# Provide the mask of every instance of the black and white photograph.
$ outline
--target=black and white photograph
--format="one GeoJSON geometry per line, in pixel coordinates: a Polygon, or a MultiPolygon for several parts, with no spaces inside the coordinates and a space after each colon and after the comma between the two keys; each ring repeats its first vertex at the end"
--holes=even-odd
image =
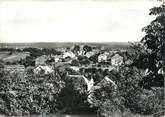
{"type": "Polygon", "coordinates": [[[0,0],[0,117],[165,117],[165,0],[0,0]]]}

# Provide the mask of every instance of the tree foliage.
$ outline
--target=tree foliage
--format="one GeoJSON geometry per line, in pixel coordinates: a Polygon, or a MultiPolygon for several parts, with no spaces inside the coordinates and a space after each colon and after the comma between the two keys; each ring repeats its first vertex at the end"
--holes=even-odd
{"type": "Polygon", "coordinates": [[[88,52],[92,51],[92,47],[87,45],[84,45],[83,50],[84,50],[84,54],[86,54],[88,52]]]}
{"type": "Polygon", "coordinates": [[[64,85],[64,83],[58,76],[54,74],[41,77],[37,77],[32,73],[28,73],[28,75],[24,74],[25,73],[22,74],[16,71],[12,71],[6,72],[7,71],[2,71],[0,79],[1,84],[0,85],[0,112],[1,114],[10,115],[28,115],[44,113],[55,113],[57,112],[56,108],[57,100],[56,102],[57,97],[64,85]]]}
{"type": "Polygon", "coordinates": [[[154,64],[156,65],[151,67],[153,68],[151,70],[156,73],[160,67],[161,68],[163,65],[163,61],[165,57],[165,3],[161,0],[163,4],[158,7],[151,8],[150,11],[149,15],[156,15],[157,17],[147,26],[142,29],[146,34],[142,39],[141,41],[145,47],[148,51],[148,56],[147,56],[149,65],[154,64]]]}
{"type": "Polygon", "coordinates": [[[131,47],[133,51],[133,55],[131,55],[133,59],[133,63],[132,66],[136,66],[139,70],[140,69],[148,71],[145,75],[143,79],[143,81],[141,81],[141,86],[146,87],[144,88],[150,89],[154,86],[159,87],[163,87],[164,85],[164,74],[159,74],[158,70],[163,69],[165,72],[165,3],[161,0],[159,0],[163,3],[158,7],[154,7],[150,9],[150,11],[149,15],[155,15],[156,17],[151,23],[142,29],[142,31],[146,33],[145,35],[139,43],[134,43],[132,47],[131,47]]]}
{"type": "Polygon", "coordinates": [[[72,51],[77,55],[78,55],[78,53],[80,50],[80,46],[78,45],[74,45],[74,47],[72,51]]]}

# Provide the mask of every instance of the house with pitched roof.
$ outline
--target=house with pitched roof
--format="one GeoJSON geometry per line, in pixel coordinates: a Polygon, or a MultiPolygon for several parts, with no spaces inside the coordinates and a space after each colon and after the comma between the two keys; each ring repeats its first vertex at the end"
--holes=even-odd
{"type": "Polygon", "coordinates": [[[114,66],[119,66],[123,64],[123,57],[118,54],[114,54],[116,55],[112,56],[111,60],[111,64],[114,66]]]}
{"type": "Polygon", "coordinates": [[[45,65],[47,60],[48,60],[48,56],[44,55],[41,56],[35,59],[35,65],[37,66],[41,65],[45,65]]]}

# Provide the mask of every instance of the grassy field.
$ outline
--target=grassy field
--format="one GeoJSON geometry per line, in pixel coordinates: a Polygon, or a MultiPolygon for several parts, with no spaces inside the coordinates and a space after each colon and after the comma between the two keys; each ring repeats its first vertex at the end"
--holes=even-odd
{"type": "Polygon", "coordinates": [[[4,52],[0,52],[0,60],[4,59],[5,58],[9,57],[9,52],[5,51],[4,52]]]}
{"type": "Polygon", "coordinates": [[[0,59],[4,61],[5,62],[11,62],[18,61],[22,59],[27,58],[25,57],[30,55],[27,53],[22,52],[20,53],[16,53],[18,52],[12,53],[10,56],[8,52],[3,53],[5,52],[0,52],[0,59]]]}

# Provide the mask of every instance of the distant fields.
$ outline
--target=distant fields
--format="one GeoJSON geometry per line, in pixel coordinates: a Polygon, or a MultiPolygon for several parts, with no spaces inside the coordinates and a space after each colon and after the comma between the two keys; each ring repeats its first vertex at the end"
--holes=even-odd
{"type": "Polygon", "coordinates": [[[28,57],[29,55],[29,54],[24,52],[18,53],[19,52],[15,52],[10,55],[9,52],[0,52],[0,60],[3,60],[5,62],[9,62],[20,61],[21,59],[25,59],[27,55],[28,57]]]}
{"type": "Polygon", "coordinates": [[[124,49],[128,48],[130,44],[127,42],[110,42],[94,43],[96,42],[92,43],[83,43],[79,42],[81,43],[75,42],[77,43],[71,42],[64,42],[66,43],[61,42],[57,43],[53,42],[45,42],[47,43],[43,42],[44,43],[40,42],[42,43],[38,42],[40,43],[0,43],[0,47],[17,48],[15,47],[20,48],[30,47],[39,48],[63,48],[70,47],[76,44],[81,45],[86,45],[97,46],[95,47],[101,48],[103,45],[105,48],[112,49],[124,49]]]}
{"type": "Polygon", "coordinates": [[[8,57],[9,56],[9,52],[5,51],[1,52],[0,53],[0,60],[1,60],[8,57]]]}
{"type": "MultiPolygon", "coordinates": [[[[51,42],[47,43],[0,43],[0,48],[15,48],[13,49],[20,48],[25,48],[29,47],[34,48],[55,48],[55,49],[59,48],[63,48],[72,47],[72,46],[77,44],[78,45],[88,45],[93,46],[97,48],[101,48],[104,47],[105,49],[114,50],[120,50],[124,49],[124,50],[129,48],[130,44],[131,43],[123,42],[111,42],[103,43],[105,42],[99,43],[79,43],[75,42],[77,43],[72,42],[58,43],[51,42]]],[[[25,57],[29,55],[30,54],[28,54],[24,52],[13,52],[11,55],[9,51],[0,51],[0,60],[3,60],[5,62],[9,62],[20,61],[20,59],[22,59],[27,58],[25,57]]]]}

